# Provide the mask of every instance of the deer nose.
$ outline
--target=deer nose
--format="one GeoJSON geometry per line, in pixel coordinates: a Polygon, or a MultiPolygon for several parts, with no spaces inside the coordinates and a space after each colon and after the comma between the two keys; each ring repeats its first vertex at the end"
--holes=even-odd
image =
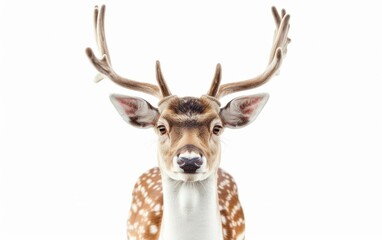
{"type": "Polygon", "coordinates": [[[201,156],[194,157],[186,156],[182,156],[182,154],[178,156],[177,163],[182,170],[186,173],[195,173],[197,169],[198,169],[202,166],[203,162],[203,160],[201,156]]]}

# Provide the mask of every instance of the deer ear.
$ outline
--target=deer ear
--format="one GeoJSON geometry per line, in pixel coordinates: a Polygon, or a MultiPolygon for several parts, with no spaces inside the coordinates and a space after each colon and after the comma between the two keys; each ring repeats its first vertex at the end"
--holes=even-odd
{"type": "Polygon", "coordinates": [[[130,124],[137,127],[143,128],[147,128],[152,127],[156,124],[159,114],[158,110],[145,100],[140,98],[121,95],[115,94],[110,95],[110,99],[113,104],[124,120],[130,124]]]}
{"type": "Polygon", "coordinates": [[[236,98],[230,101],[225,107],[220,110],[220,116],[222,120],[225,127],[232,128],[236,128],[243,127],[253,122],[260,112],[266,103],[269,97],[268,93],[259,94],[241,97],[236,98]]]}

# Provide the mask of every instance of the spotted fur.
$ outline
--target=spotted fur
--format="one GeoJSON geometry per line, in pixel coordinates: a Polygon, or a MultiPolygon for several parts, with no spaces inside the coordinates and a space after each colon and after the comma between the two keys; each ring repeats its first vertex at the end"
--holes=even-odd
{"type": "MultiPolygon", "coordinates": [[[[163,199],[161,173],[158,167],[155,167],[141,175],[135,185],[132,196],[132,201],[128,223],[128,234],[129,240],[158,240],[160,232],[163,210],[163,199]]],[[[224,240],[239,240],[239,237],[244,234],[245,227],[243,211],[239,201],[237,185],[231,175],[219,168],[218,173],[218,194],[223,233],[224,240]]]]}

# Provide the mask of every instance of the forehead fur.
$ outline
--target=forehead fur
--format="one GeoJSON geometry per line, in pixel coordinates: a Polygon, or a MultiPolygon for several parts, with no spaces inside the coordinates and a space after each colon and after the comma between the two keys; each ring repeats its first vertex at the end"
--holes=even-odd
{"type": "Polygon", "coordinates": [[[170,103],[169,107],[175,114],[182,115],[192,116],[193,115],[199,115],[204,113],[209,110],[210,107],[208,103],[202,101],[201,99],[192,97],[182,97],[184,98],[179,98],[175,100],[170,103]]]}
{"type": "Polygon", "coordinates": [[[211,120],[217,116],[220,110],[218,102],[216,102],[206,97],[203,96],[199,98],[191,97],[183,97],[181,98],[175,97],[171,99],[166,103],[161,106],[163,111],[160,111],[164,114],[161,116],[172,122],[175,121],[183,121],[192,120],[202,121],[211,120]]]}

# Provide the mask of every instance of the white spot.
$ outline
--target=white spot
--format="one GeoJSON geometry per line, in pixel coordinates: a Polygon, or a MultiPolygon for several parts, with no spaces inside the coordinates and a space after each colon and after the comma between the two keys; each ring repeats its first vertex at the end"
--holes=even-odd
{"type": "Polygon", "coordinates": [[[144,215],[144,210],[142,209],[139,210],[139,215],[143,215],[142,216],[144,215]]]}
{"type": "Polygon", "coordinates": [[[132,207],[133,212],[137,212],[137,205],[136,204],[132,204],[131,209],[132,207]]]}
{"type": "Polygon", "coordinates": [[[221,221],[223,225],[226,224],[226,218],[223,216],[221,216],[221,221]]]}
{"type": "Polygon", "coordinates": [[[148,198],[145,198],[145,203],[149,204],[149,206],[152,202],[152,199],[150,197],[146,197],[148,198]]]}
{"type": "Polygon", "coordinates": [[[233,196],[231,193],[229,193],[226,199],[226,201],[231,201],[231,200],[233,196]]]}
{"type": "Polygon", "coordinates": [[[152,209],[157,212],[160,211],[160,207],[161,208],[160,204],[156,204],[154,208],[152,209]]]}
{"type": "Polygon", "coordinates": [[[150,225],[150,232],[151,234],[155,234],[159,231],[158,230],[157,226],[153,225],[150,225]]]}
{"type": "Polygon", "coordinates": [[[243,234],[245,233],[240,233],[237,238],[237,240],[244,240],[245,235],[243,234]]]}

